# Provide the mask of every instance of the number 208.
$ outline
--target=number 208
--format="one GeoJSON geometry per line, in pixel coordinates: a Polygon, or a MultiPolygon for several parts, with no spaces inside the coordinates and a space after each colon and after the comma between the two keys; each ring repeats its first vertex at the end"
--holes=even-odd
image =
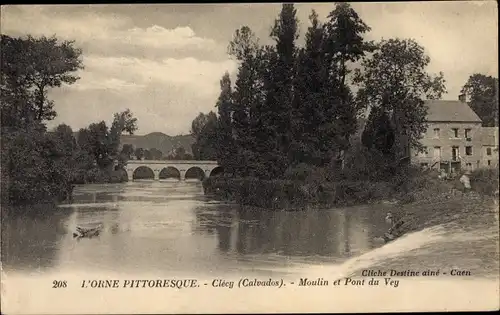
{"type": "Polygon", "coordinates": [[[67,281],[60,281],[54,280],[53,283],[53,287],[51,288],[66,288],[67,286],[67,281]]]}

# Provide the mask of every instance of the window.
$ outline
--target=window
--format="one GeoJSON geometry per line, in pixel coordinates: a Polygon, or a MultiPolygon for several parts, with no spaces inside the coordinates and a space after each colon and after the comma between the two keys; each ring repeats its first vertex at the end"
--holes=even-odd
{"type": "Polygon", "coordinates": [[[487,160],[487,165],[490,166],[491,164],[491,160],[487,160]]]}
{"type": "Polygon", "coordinates": [[[490,148],[486,148],[486,154],[488,155],[492,155],[492,149],[490,148]]]}
{"type": "Polygon", "coordinates": [[[466,155],[470,155],[474,154],[472,152],[472,146],[467,146],[466,145],[465,150],[466,155]]]}
{"type": "Polygon", "coordinates": [[[452,128],[453,137],[456,138],[458,138],[458,128],[452,128]]]}
{"type": "Polygon", "coordinates": [[[434,147],[434,158],[441,158],[441,147],[434,147]]]}
{"type": "Polygon", "coordinates": [[[452,161],[456,161],[458,160],[459,152],[459,147],[455,146],[453,146],[452,149],[452,161]]]}
{"type": "Polygon", "coordinates": [[[435,138],[439,138],[440,129],[438,128],[434,128],[434,136],[435,138]]]}
{"type": "Polygon", "coordinates": [[[471,134],[471,129],[465,129],[465,138],[471,138],[470,132],[471,134]]]}

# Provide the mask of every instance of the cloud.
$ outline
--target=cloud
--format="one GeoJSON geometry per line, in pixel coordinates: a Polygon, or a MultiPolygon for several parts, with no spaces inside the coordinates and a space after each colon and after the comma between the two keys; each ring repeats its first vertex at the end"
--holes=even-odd
{"type": "Polygon", "coordinates": [[[139,25],[130,17],[114,14],[103,14],[97,10],[86,7],[67,15],[62,6],[9,6],[2,13],[3,32],[15,36],[30,34],[36,36],[56,34],[57,38],[75,40],[76,46],[83,47],[83,62],[85,69],[79,72],[80,79],[75,84],[51,90],[50,97],[54,100],[58,117],[47,125],[51,127],[63,122],[69,124],[76,130],[89,124],[100,120],[109,121],[115,112],[130,108],[139,121],[139,133],[161,131],[172,134],[188,132],[192,119],[200,112],[207,112],[213,109],[219,93],[219,81],[226,70],[234,74],[236,67],[235,62],[228,59],[225,53],[225,48],[212,39],[198,36],[191,27],[187,25],[168,28],[156,24],[147,26],[139,25]]]}
{"type": "Polygon", "coordinates": [[[174,29],[167,29],[157,25],[154,25],[145,29],[141,28],[134,28],[130,29],[124,34],[118,34],[118,36],[122,35],[124,37],[117,37],[123,42],[131,44],[135,44],[139,43],[145,46],[158,48],[162,48],[166,45],[173,49],[180,49],[189,46],[195,46],[201,49],[212,49],[216,44],[214,40],[198,37],[197,37],[192,29],[186,26],[182,27],[177,27],[174,29]]]}
{"type": "Polygon", "coordinates": [[[135,54],[148,54],[148,50],[162,50],[165,56],[169,51],[183,50],[200,51],[208,52],[212,50],[222,50],[214,39],[200,37],[188,26],[179,26],[172,29],[168,29],[158,25],[153,25],[143,28],[134,26],[133,21],[128,17],[115,15],[103,16],[96,13],[84,12],[79,14],[67,15],[58,14],[55,6],[7,6],[2,13],[2,27],[4,33],[16,35],[23,34],[30,34],[34,36],[49,36],[55,34],[58,38],[77,41],[78,46],[88,47],[85,52],[94,53],[99,50],[102,55],[111,54],[122,55],[122,51],[131,51],[131,48],[135,49],[135,54]]]}
{"type": "Polygon", "coordinates": [[[49,126],[51,127],[64,122],[76,129],[84,127],[93,122],[103,120],[108,121],[114,113],[129,108],[138,119],[139,133],[143,134],[159,130],[171,134],[185,133],[189,130],[191,122],[199,112],[206,112],[213,110],[219,93],[219,81],[226,70],[234,75],[237,65],[232,61],[213,62],[187,58],[178,59],[172,58],[166,58],[160,61],[136,58],[91,56],[84,59],[86,67],[85,71],[81,73],[81,79],[75,84],[51,91],[50,97],[54,99],[58,116],[49,126]]]}
{"type": "MultiPolygon", "coordinates": [[[[190,57],[180,59],[170,58],[166,58],[160,61],[130,57],[112,57],[90,56],[84,58],[85,71],[81,72],[81,79],[73,86],[80,89],[104,88],[115,89],[122,87],[144,88],[150,84],[159,85],[166,85],[190,88],[199,95],[211,96],[215,93],[217,93],[219,88],[218,83],[222,75],[227,71],[231,73],[235,72],[237,66],[235,62],[231,60],[227,60],[219,62],[200,60],[190,57]]],[[[131,91],[123,90],[124,94],[131,91]]]]}
{"type": "Polygon", "coordinates": [[[101,16],[97,14],[88,13],[84,13],[77,15],[67,16],[57,14],[57,6],[51,6],[24,5],[20,6],[7,6],[2,9],[2,27],[4,33],[29,34],[36,36],[44,35],[49,36],[55,33],[59,38],[66,39],[77,39],[82,41],[93,40],[98,40],[107,38],[109,33],[115,32],[129,23],[129,19],[124,17],[114,16],[101,16]]]}
{"type": "MultiPolygon", "coordinates": [[[[2,6],[2,32],[14,36],[21,34],[46,35],[56,34],[59,38],[76,40],[76,46],[83,48],[85,70],[80,72],[81,79],[76,84],[51,91],[59,116],[54,123],[65,122],[76,128],[101,119],[110,120],[113,113],[130,107],[139,120],[140,133],[160,131],[172,134],[188,132],[191,121],[198,113],[213,110],[219,91],[219,79],[227,69],[234,76],[237,64],[227,59],[226,46],[236,29],[244,25],[250,26],[264,44],[273,42],[269,39],[270,28],[280,9],[280,4],[260,4],[232,5],[136,5],[2,6]]],[[[444,97],[454,99],[469,76],[477,72],[498,76],[498,23],[496,3],[491,1],[481,2],[439,2],[357,3],[351,4],[372,29],[367,37],[377,41],[382,38],[414,38],[423,46],[431,58],[430,73],[444,72],[449,93],[444,97]]],[[[323,21],[334,7],[332,3],[305,4],[296,4],[302,35],[309,25],[308,16],[314,7],[323,21]]]]}

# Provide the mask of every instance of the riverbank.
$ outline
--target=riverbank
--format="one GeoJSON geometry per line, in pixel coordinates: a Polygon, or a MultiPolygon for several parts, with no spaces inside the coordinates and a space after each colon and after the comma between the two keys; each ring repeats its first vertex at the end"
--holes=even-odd
{"type": "Polygon", "coordinates": [[[211,177],[203,181],[204,193],[217,200],[235,202],[241,205],[256,207],[269,210],[297,210],[313,207],[341,207],[386,202],[405,204],[434,195],[449,192],[455,183],[439,180],[435,174],[412,169],[393,176],[389,179],[380,181],[342,178],[335,180],[329,180],[324,176],[315,174],[307,178],[301,179],[291,179],[263,180],[256,178],[211,177]]]}
{"type": "Polygon", "coordinates": [[[424,198],[411,203],[395,207],[393,214],[394,225],[392,229],[387,232],[389,240],[397,238],[409,233],[414,232],[437,225],[452,224],[459,226],[462,230],[471,230],[472,225],[476,230],[478,226],[490,224],[493,222],[498,222],[498,197],[482,195],[474,191],[467,192],[469,193],[452,195],[448,193],[442,194],[438,194],[429,198],[424,198]]]}
{"type": "Polygon", "coordinates": [[[498,219],[498,169],[480,170],[472,173],[472,190],[464,193],[459,179],[451,180],[440,180],[436,173],[426,172],[415,173],[405,178],[395,177],[392,182],[350,181],[326,182],[281,180],[265,181],[252,178],[239,179],[222,177],[205,180],[203,184],[205,194],[219,200],[235,202],[243,206],[244,211],[301,211],[311,208],[347,207],[355,205],[381,203],[388,205],[387,211],[376,215],[385,216],[391,211],[392,226],[384,236],[386,242],[391,241],[405,234],[423,229],[431,226],[453,222],[466,228],[476,222],[491,222],[498,219]]]}

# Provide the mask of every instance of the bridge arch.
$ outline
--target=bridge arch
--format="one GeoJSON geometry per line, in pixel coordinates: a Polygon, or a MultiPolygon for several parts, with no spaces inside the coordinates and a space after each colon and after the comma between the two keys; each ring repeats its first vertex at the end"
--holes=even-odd
{"type": "Polygon", "coordinates": [[[197,166],[193,166],[188,169],[187,170],[184,177],[185,177],[186,181],[188,179],[196,179],[203,180],[205,177],[205,173],[202,168],[201,168],[197,166]]]}
{"type": "Polygon", "coordinates": [[[214,168],[210,171],[209,176],[210,177],[215,176],[219,176],[223,174],[224,170],[222,166],[218,166],[214,168]]]}
{"type": "Polygon", "coordinates": [[[171,179],[176,179],[180,180],[181,179],[181,175],[180,171],[176,168],[172,166],[169,166],[162,169],[159,174],[159,178],[160,180],[171,179]]]}
{"type": "Polygon", "coordinates": [[[122,180],[128,181],[128,174],[125,168],[117,166],[117,167],[114,168],[114,175],[122,180]]]}
{"type": "Polygon", "coordinates": [[[146,166],[138,166],[133,172],[132,178],[133,180],[140,179],[150,179],[154,180],[155,179],[155,175],[153,170],[150,167],[146,166]]]}
{"type": "Polygon", "coordinates": [[[157,180],[171,178],[176,178],[182,180],[196,178],[200,180],[220,173],[222,169],[218,167],[217,161],[187,160],[129,160],[125,166],[129,181],[136,179],[152,179],[157,180]]]}

